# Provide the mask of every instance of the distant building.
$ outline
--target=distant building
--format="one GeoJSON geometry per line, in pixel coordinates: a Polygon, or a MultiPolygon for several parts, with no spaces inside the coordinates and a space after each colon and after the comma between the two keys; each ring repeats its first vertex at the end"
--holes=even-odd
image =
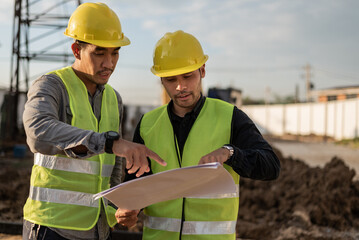
{"type": "Polygon", "coordinates": [[[208,91],[208,97],[213,98],[220,99],[230,103],[238,107],[239,109],[242,105],[242,91],[237,89],[231,88],[232,87],[224,89],[220,88],[209,88],[208,91]]]}
{"type": "Polygon", "coordinates": [[[314,102],[324,102],[338,100],[350,99],[355,98],[359,98],[359,86],[349,86],[345,87],[338,87],[320,90],[312,90],[310,94],[314,102]]]}

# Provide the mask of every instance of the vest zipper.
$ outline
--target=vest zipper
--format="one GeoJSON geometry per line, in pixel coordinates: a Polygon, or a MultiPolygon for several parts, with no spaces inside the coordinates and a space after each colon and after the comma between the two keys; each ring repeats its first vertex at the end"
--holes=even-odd
{"type": "Polygon", "coordinates": [[[181,167],[182,160],[181,157],[179,150],[177,138],[174,132],[174,140],[176,152],[178,162],[180,169],[181,167]]]}
{"type": "Polygon", "coordinates": [[[185,206],[185,202],[186,198],[183,198],[182,205],[182,209],[181,224],[180,231],[179,240],[183,239],[182,238],[182,234],[183,226],[185,219],[185,214],[184,210],[185,206]]]}
{"type": "MultiPolygon", "coordinates": [[[[185,218],[185,214],[184,210],[185,206],[185,198],[183,198],[182,205],[182,210],[181,223],[179,235],[179,240],[181,240],[182,236],[182,231],[185,218]]],[[[175,146],[177,157],[178,162],[180,169],[181,167],[182,159],[179,150],[177,138],[174,132],[174,140],[175,146]]]]}

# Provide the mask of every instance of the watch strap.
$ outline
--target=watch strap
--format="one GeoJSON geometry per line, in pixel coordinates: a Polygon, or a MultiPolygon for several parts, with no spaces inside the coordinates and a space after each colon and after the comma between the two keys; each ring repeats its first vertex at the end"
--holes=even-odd
{"type": "Polygon", "coordinates": [[[111,154],[113,154],[113,145],[114,141],[119,139],[120,137],[120,136],[117,132],[111,131],[107,132],[105,134],[106,141],[105,142],[105,152],[111,154]]]}

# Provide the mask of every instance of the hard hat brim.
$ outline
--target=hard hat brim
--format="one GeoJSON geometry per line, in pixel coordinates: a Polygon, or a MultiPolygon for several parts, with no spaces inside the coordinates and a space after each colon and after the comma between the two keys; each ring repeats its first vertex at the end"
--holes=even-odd
{"type": "Polygon", "coordinates": [[[183,74],[194,71],[200,68],[208,59],[209,58],[208,55],[204,55],[204,60],[199,63],[181,68],[166,70],[155,70],[154,65],[151,69],[151,72],[155,75],[159,77],[166,77],[175,76],[183,74]]]}
{"type": "Polygon", "coordinates": [[[103,47],[109,48],[126,46],[130,44],[131,43],[129,39],[125,36],[124,35],[122,39],[114,40],[107,40],[109,41],[103,40],[96,40],[84,39],[77,37],[69,35],[67,32],[64,32],[64,36],[65,35],[74,39],[88,43],[98,46],[103,47]]]}

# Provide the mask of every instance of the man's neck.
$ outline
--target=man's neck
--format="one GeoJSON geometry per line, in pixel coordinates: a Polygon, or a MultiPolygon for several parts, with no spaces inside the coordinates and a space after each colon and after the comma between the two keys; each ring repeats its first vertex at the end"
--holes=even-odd
{"type": "Polygon", "coordinates": [[[194,110],[199,103],[202,98],[202,95],[201,95],[194,105],[186,108],[184,107],[177,106],[172,100],[172,109],[171,109],[174,114],[180,117],[184,117],[186,114],[194,110]]]}
{"type": "Polygon", "coordinates": [[[85,74],[77,69],[76,70],[75,63],[72,67],[73,70],[77,76],[84,84],[91,96],[94,96],[95,92],[96,92],[97,86],[96,84],[87,80],[87,78],[86,74],[85,74]]]}

